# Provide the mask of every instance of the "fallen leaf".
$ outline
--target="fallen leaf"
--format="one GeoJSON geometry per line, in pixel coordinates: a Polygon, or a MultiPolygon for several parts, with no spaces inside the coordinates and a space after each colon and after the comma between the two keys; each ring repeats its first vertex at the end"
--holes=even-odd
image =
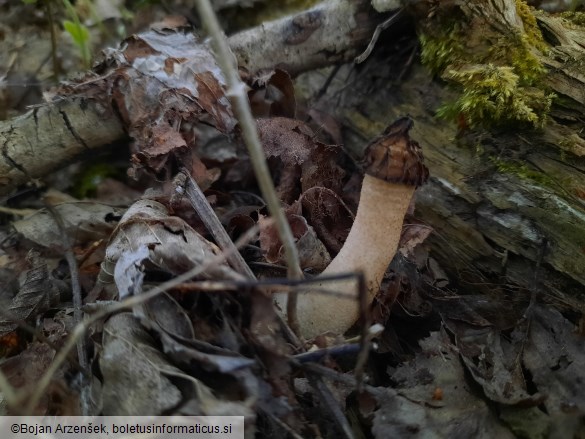
{"type": "Polygon", "coordinates": [[[0,337],[16,329],[21,322],[29,322],[37,316],[47,310],[52,306],[59,302],[60,298],[58,291],[49,275],[46,263],[40,259],[38,254],[31,252],[27,258],[30,262],[31,266],[25,273],[24,279],[17,294],[5,307],[0,315],[0,337]]]}
{"type": "MultiPolygon", "coordinates": [[[[78,246],[109,237],[122,213],[122,209],[100,203],[87,201],[78,201],[69,203],[65,203],[54,206],[55,211],[62,219],[65,231],[70,238],[74,245],[78,246]]],[[[34,214],[12,224],[15,230],[28,240],[46,248],[63,251],[63,241],[61,233],[52,215],[45,209],[41,209],[34,214]]]]}

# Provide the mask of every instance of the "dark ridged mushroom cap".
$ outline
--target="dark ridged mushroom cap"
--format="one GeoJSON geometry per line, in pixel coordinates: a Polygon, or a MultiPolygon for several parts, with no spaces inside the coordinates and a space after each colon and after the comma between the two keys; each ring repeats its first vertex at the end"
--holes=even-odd
{"type": "Polygon", "coordinates": [[[364,157],[360,164],[365,173],[388,182],[417,186],[424,184],[428,180],[429,174],[428,168],[424,164],[422,150],[418,143],[409,137],[409,132],[414,123],[410,117],[402,117],[387,127],[383,134],[377,137],[366,147],[364,157]]]}

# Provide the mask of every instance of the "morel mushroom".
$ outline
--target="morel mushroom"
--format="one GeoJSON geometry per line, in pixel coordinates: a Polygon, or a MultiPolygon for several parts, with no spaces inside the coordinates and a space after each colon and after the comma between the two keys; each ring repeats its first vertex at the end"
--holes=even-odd
{"type": "MultiPolygon", "coordinates": [[[[379,290],[385,271],[396,253],[405,216],[416,188],[427,181],[429,173],[424,163],[421,149],[417,142],[411,140],[408,134],[414,123],[407,116],[391,124],[382,134],[368,145],[361,165],[365,173],[356,217],[349,234],[341,250],[321,275],[326,276],[351,272],[360,272],[364,273],[369,303],[373,300],[379,290]]],[[[356,322],[360,314],[357,283],[350,279],[341,281],[325,281],[316,285],[319,290],[329,289],[348,297],[341,298],[316,291],[301,292],[298,296],[297,312],[301,333],[305,338],[311,338],[325,332],[344,333],[356,322]]],[[[276,304],[285,312],[287,293],[280,293],[275,296],[276,304]]]]}

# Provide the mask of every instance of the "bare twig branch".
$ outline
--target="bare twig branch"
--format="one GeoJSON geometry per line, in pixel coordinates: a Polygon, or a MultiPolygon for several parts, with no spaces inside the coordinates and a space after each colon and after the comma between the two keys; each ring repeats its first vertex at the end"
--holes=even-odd
{"type": "Polygon", "coordinates": [[[205,226],[214,238],[222,251],[230,251],[230,255],[227,260],[236,271],[250,279],[255,279],[255,275],[246,263],[239,252],[234,250],[234,244],[216,215],[200,188],[187,171],[183,169],[181,172],[187,179],[184,190],[186,195],[205,226]]]}
{"type": "MultiPolygon", "coordinates": [[[[288,276],[292,279],[301,279],[303,275],[299,263],[298,254],[293,235],[275,190],[270,174],[255,122],[252,115],[244,85],[240,78],[230,49],[209,0],[201,0],[195,3],[203,23],[212,39],[212,45],[216,53],[217,60],[225,76],[229,88],[227,93],[230,98],[235,113],[240,123],[242,133],[259,186],[271,215],[274,219],[283,247],[288,270],[288,276]]],[[[289,324],[295,333],[299,334],[299,328],[296,310],[296,293],[291,292],[287,306],[287,313],[289,324]]]]}
{"type": "MultiPolygon", "coordinates": [[[[72,296],[74,311],[74,321],[77,326],[82,322],[83,318],[81,290],[81,286],[79,280],[79,271],[69,235],[67,233],[61,216],[51,204],[45,203],[46,208],[53,218],[57,225],[65,251],[65,258],[68,264],[71,277],[71,282],[72,296]]],[[[87,377],[90,376],[89,365],[87,354],[87,346],[85,337],[81,337],[77,343],[78,362],[80,367],[84,373],[85,377],[81,393],[81,411],[84,416],[89,414],[90,399],[88,382],[87,377]]]]}

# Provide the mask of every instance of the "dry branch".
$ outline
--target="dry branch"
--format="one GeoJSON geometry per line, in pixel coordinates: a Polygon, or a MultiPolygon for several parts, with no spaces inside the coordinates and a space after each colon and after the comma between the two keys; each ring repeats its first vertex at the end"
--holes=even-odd
{"type": "Polygon", "coordinates": [[[33,179],[40,178],[78,158],[89,151],[101,148],[124,137],[124,131],[121,121],[111,111],[91,99],[77,97],[58,100],[50,104],[35,108],[23,115],[9,121],[0,122],[0,194],[6,194],[17,186],[33,179]]]}
{"type": "MultiPolygon", "coordinates": [[[[116,114],[94,99],[84,96],[64,98],[57,96],[56,100],[32,110],[20,117],[9,121],[0,122],[0,194],[7,194],[16,187],[34,178],[39,178],[67,164],[89,150],[101,148],[124,137],[124,129],[116,114]]],[[[251,72],[280,65],[295,73],[351,60],[364,48],[376,25],[380,20],[379,15],[369,8],[367,1],[327,1],[310,10],[263,25],[230,37],[228,41],[240,65],[251,72]]],[[[99,97],[101,102],[107,102],[103,95],[99,97]]]]}

